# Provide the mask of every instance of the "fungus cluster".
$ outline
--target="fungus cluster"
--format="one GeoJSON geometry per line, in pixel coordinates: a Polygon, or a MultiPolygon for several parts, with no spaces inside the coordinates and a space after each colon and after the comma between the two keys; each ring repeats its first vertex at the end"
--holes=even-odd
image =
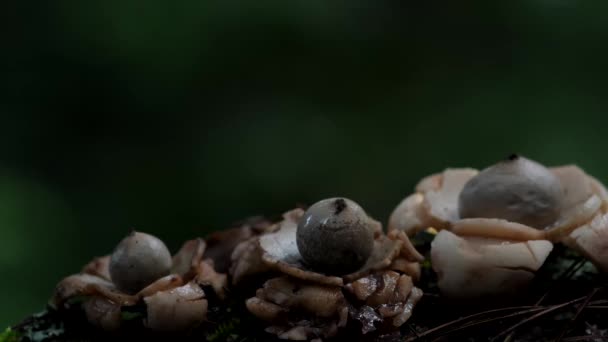
{"type": "Polygon", "coordinates": [[[201,239],[189,240],[172,258],[164,243],[160,239],[145,233],[133,232],[119,243],[111,255],[97,258],[85,266],[80,273],[66,277],[58,284],[50,304],[58,310],[67,309],[75,299],[80,301],[89,322],[107,331],[118,330],[122,324],[122,312],[143,304],[145,308],[143,324],[150,329],[160,331],[183,331],[194,328],[204,321],[209,303],[207,297],[209,291],[213,291],[216,298],[223,298],[227,277],[215,271],[212,260],[203,258],[206,243],[201,239]]]}
{"type": "Polygon", "coordinates": [[[339,329],[357,326],[363,333],[375,331],[380,332],[395,330],[408,320],[416,303],[422,297],[422,291],[412,284],[420,275],[419,263],[423,258],[414,248],[405,234],[398,232],[387,235],[382,232],[380,223],[370,218],[358,204],[345,198],[331,198],[314,203],[307,211],[295,209],[284,214],[283,220],[274,225],[271,232],[241,243],[234,251],[231,273],[234,285],[251,284],[255,278],[262,284],[246,302],[247,309],[255,316],[270,323],[266,330],[282,339],[301,340],[330,337],[336,335],[339,329]]]}
{"type": "Polygon", "coordinates": [[[583,253],[602,270],[608,269],[608,239],[600,238],[608,234],[607,197],[604,186],[575,165],[548,168],[536,162],[513,154],[507,159],[480,171],[472,169],[448,169],[441,173],[426,177],[417,184],[415,193],[405,198],[394,210],[389,220],[389,231],[401,231],[410,236],[430,227],[440,230],[432,244],[431,253],[433,268],[437,272],[442,293],[452,297],[476,297],[516,291],[526,285],[542,265],[556,243],[561,242],[583,253]]]}
{"type": "Polygon", "coordinates": [[[422,296],[422,290],[415,286],[421,275],[420,262],[424,259],[408,238],[431,227],[439,231],[431,243],[431,259],[442,295],[458,298],[471,298],[514,292],[526,286],[543,264],[556,243],[563,243],[585,255],[602,271],[608,271],[608,193],[601,183],[574,165],[549,168],[521,156],[513,155],[481,171],[469,168],[449,169],[422,179],[411,194],[396,207],[389,219],[387,232],[354,201],[340,197],[321,200],[305,210],[294,209],[283,214],[282,219],[274,223],[262,218],[250,218],[229,229],[211,234],[208,238],[189,240],[173,257],[161,240],[149,234],[133,232],[121,241],[110,255],[94,259],[77,274],[66,277],[57,285],[50,304],[60,311],[76,305],[82,308],[89,322],[105,330],[114,331],[123,327],[123,314],[141,310],[141,324],[152,330],[185,332],[200,326],[206,319],[209,309],[226,309],[227,286],[234,299],[242,299],[244,310],[266,323],[265,330],[281,339],[298,340],[318,340],[335,336],[342,330],[381,337],[398,329],[410,318],[413,309],[422,296]]]}

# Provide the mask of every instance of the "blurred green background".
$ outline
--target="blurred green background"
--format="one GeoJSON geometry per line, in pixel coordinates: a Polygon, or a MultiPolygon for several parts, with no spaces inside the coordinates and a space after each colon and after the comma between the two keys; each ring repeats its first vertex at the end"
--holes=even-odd
{"type": "Polygon", "coordinates": [[[0,326],[5,326],[43,308],[57,281],[82,267],[92,257],[106,254],[132,227],[162,237],[173,251],[186,239],[228,226],[233,221],[253,214],[275,214],[328,196],[343,195],[358,201],[375,217],[385,221],[392,208],[408,193],[419,178],[449,166],[485,166],[515,151],[548,164],[576,163],[606,182],[608,178],[606,154],[608,47],[607,2],[557,0],[446,2],[296,0],[292,1],[51,1],[5,0],[0,6],[0,241],[0,326]]]}

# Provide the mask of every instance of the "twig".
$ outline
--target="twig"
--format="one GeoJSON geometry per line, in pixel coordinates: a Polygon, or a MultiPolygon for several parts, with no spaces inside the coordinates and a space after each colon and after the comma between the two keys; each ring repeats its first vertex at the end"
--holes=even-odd
{"type": "Polygon", "coordinates": [[[549,294],[558,284],[571,277],[585,264],[586,260],[584,258],[580,258],[573,262],[558,278],[541,297],[535,304],[535,306],[539,306],[549,294]]]}
{"type": "Polygon", "coordinates": [[[559,336],[556,340],[556,342],[561,342],[569,328],[578,318],[580,314],[583,310],[587,306],[594,295],[598,292],[599,288],[595,288],[589,294],[583,303],[580,305],[575,314],[572,318],[565,326],[562,330],[559,336]]]}
{"type": "Polygon", "coordinates": [[[579,336],[571,337],[563,339],[563,342],[564,342],[585,341],[598,339],[601,341],[606,341],[607,336],[595,335],[587,335],[585,336],[579,336]]]}
{"type": "Polygon", "coordinates": [[[521,326],[535,319],[543,316],[549,313],[560,309],[584,300],[589,296],[585,296],[572,300],[568,302],[556,305],[550,306],[534,315],[527,318],[514,325],[503,331],[494,337],[491,341],[496,341],[501,337],[506,335],[515,330],[521,326]]]}
{"type": "Polygon", "coordinates": [[[511,307],[496,309],[489,310],[481,312],[460,318],[440,325],[425,331],[417,334],[417,336],[408,338],[403,342],[410,342],[415,340],[429,335],[455,324],[459,323],[476,318],[477,317],[499,312],[520,309],[526,309],[515,313],[504,316],[497,317],[493,318],[462,325],[454,329],[448,331],[443,334],[466,328],[475,325],[484,323],[490,321],[501,319],[532,312],[538,311],[543,309],[542,307],[524,306],[519,307],[511,307]]]}
{"type": "MultiPolygon", "coordinates": [[[[573,304],[577,302],[585,300],[588,296],[585,296],[560,304],[549,306],[525,306],[501,308],[489,310],[460,318],[443,324],[423,332],[417,334],[417,336],[406,339],[403,342],[411,342],[416,340],[438,332],[452,325],[463,322],[469,321],[475,318],[486,315],[499,312],[520,309],[526,309],[510,314],[472,322],[465,324],[453,329],[446,329],[447,331],[441,333],[440,335],[445,335],[460,330],[474,326],[494,321],[534,312],[538,312],[538,313],[522,321],[497,335],[494,339],[498,339],[500,337],[508,334],[522,325],[532,320],[554,311],[573,304]]],[[[589,302],[587,307],[592,307],[591,304],[602,304],[608,302],[607,300],[596,300],[598,301],[589,302]]]]}
{"type": "Polygon", "coordinates": [[[420,337],[419,333],[418,333],[414,327],[412,327],[412,325],[408,323],[407,326],[411,332],[415,334],[417,339],[421,338],[420,337]]]}
{"type": "MultiPolygon", "coordinates": [[[[477,317],[499,312],[520,309],[526,309],[511,314],[473,322],[466,324],[464,324],[454,329],[448,329],[440,335],[444,335],[470,327],[498,320],[534,312],[541,311],[537,314],[517,324],[517,326],[513,329],[509,328],[508,331],[504,331],[494,339],[507,334],[521,325],[526,323],[530,320],[532,320],[545,314],[586,299],[587,295],[570,301],[565,303],[549,306],[523,306],[494,309],[481,312],[460,318],[440,325],[420,333],[417,333],[416,336],[405,339],[404,342],[411,342],[435,333],[455,324],[471,320],[477,317]]],[[[591,305],[608,303],[608,300],[598,300],[589,302],[587,308],[599,308],[601,307],[591,305]]]]}
{"type": "Polygon", "coordinates": [[[608,300],[594,300],[596,301],[591,301],[589,304],[589,306],[596,306],[600,304],[608,304],[608,300]]]}
{"type": "Polygon", "coordinates": [[[607,304],[608,302],[608,300],[596,300],[594,301],[590,301],[586,307],[586,309],[608,309],[608,305],[600,305],[603,304],[607,304]]]}
{"type": "Polygon", "coordinates": [[[466,324],[447,331],[442,334],[442,336],[451,333],[468,328],[474,326],[480,325],[491,322],[505,319],[522,315],[542,310],[544,309],[541,307],[535,307],[537,308],[532,308],[525,310],[520,311],[510,314],[502,316],[471,322],[473,323],[466,324]]]}

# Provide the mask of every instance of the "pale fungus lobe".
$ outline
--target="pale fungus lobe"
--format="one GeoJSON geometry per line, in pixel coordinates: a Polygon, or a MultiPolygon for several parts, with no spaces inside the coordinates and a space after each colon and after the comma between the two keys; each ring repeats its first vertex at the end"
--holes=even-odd
{"type": "Polygon", "coordinates": [[[559,179],[547,168],[536,162],[517,155],[511,155],[508,159],[500,162],[481,171],[467,182],[460,193],[458,201],[459,214],[460,218],[499,218],[541,229],[555,222],[559,216],[561,208],[560,201],[563,196],[563,191],[559,179]]]}
{"type": "Polygon", "coordinates": [[[372,252],[374,244],[374,231],[369,218],[363,209],[354,201],[344,198],[328,198],[320,201],[312,205],[304,214],[298,223],[296,240],[298,249],[304,262],[311,268],[318,271],[333,274],[345,274],[355,271],[365,264],[372,252]]]}
{"type": "Polygon", "coordinates": [[[165,244],[159,239],[151,235],[134,231],[126,237],[117,245],[110,258],[109,271],[111,279],[118,289],[131,294],[136,293],[156,280],[169,274],[172,266],[172,260],[171,255],[165,244]]]}

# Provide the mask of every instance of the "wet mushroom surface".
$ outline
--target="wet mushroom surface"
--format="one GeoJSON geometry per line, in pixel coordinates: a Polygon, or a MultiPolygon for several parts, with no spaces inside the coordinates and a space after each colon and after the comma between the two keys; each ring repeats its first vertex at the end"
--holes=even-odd
{"type": "MultiPolygon", "coordinates": [[[[215,271],[212,260],[203,258],[206,246],[202,239],[188,240],[175,255],[171,256],[165,244],[158,238],[148,234],[139,232],[133,232],[119,243],[111,255],[96,258],[84,267],[80,273],[68,276],[58,283],[49,304],[53,308],[59,312],[70,310],[75,306],[81,307],[89,323],[106,331],[117,331],[126,323],[125,316],[135,316],[142,326],[153,331],[168,332],[185,332],[195,328],[204,322],[210,305],[218,305],[226,294],[227,275],[215,271]],[[210,304],[210,296],[215,302],[210,304]]],[[[128,324],[133,324],[133,320],[128,320],[128,324]]]]}
{"type": "Polygon", "coordinates": [[[469,168],[451,169],[423,178],[415,188],[415,192],[404,199],[394,210],[389,219],[389,232],[400,231],[411,237],[429,228],[439,231],[431,245],[431,260],[438,277],[438,285],[443,295],[458,298],[483,297],[516,292],[526,286],[545,261],[556,243],[563,243],[589,258],[601,270],[608,270],[607,216],[608,197],[604,186],[577,166],[571,165],[548,168],[537,162],[518,155],[511,155],[506,159],[481,171],[469,168]]]}
{"type": "Polygon", "coordinates": [[[381,224],[368,216],[358,204],[346,198],[330,198],[315,203],[307,210],[295,209],[284,214],[283,220],[274,225],[270,232],[244,242],[236,247],[232,256],[233,264],[230,272],[234,286],[238,287],[242,284],[251,284],[251,279],[257,279],[258,287],[246,303],[247,309],[254,315],[268,324],[265,330],[281,339],[300,340],[325,339],[336,335],[342,330],[355,329],[361,336],[369,333],[382,334],[396,330],[408,320],[423,292],[413,285],[420,276],[420,263],[423,258],[415,249],[406,235],[399,230],[387,235],[382,230],[381,224]]]}

